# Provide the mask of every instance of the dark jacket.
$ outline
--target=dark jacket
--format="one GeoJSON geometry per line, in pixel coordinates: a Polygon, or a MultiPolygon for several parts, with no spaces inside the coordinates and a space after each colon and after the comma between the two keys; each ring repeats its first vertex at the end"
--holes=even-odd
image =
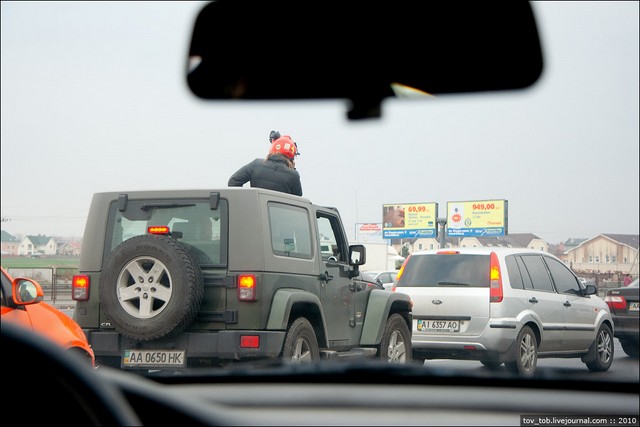
{"type": "Polygon", "coordinates": [[[292,194],[302,196],[302,192],[300,176],[297,170],[289,168],[285,158],[277,156],[273,156],[266,159],[256,159],[241,168],[231,176],[228,182],[228,186],[239,187],[243,186],[246,182],[250,182],[251,187],[256,187],[274,190],[292,194]]]}

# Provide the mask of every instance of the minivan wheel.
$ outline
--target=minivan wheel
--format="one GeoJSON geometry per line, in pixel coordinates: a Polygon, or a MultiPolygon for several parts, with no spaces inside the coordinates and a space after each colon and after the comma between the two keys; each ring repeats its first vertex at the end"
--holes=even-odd
{"type": "Polygon", "coordinates": [[[287,332],[283,346],[282,355],[284,359],[294,363],[306,363],[319,360],[319,347],[314,329],[309,321],[305,317],[300,317],[292,323],[287,332]]]}
{"type": "Polygon", "coordinates": [[[537,341],[535,335],[529,326],[524,326],[518,335],[517,340],[517,345],[513,348],[514,354],[513,361],[505,362],[505,365],[507,369],[518,374],[523,377],[532,377],[536,371],[537,363],[537,341]]]}
{"type": "Polygon", "coordinates": [[[602,324],[599,329],[595,341],[592,345],[591,352],[595,353],[594,357],[584,363],[592,371],[605,371],[609,369],[612,364],[614,355],[613,336],[610,328],[606,324],[602,324]]]}

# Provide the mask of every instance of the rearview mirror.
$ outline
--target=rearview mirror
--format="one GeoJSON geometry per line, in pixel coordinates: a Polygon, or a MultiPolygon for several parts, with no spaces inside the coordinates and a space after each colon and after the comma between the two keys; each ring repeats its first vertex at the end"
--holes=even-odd
{"type": "Polygon", "coordinates": [[[364,2],[353,5],[337,2],[313,3],[308,2],[219,0],[206,4],[196,19],[190,46],[187,71],[188,86],[197,97],[213,100],[298,100],[345,99],[351,102],[348,118],[357,119],[381,116],[381,101],[388,97],[403,97],[409,94],[434,95],[527,88],[539,79],[543,64],[541,48],[534,16],[529,2],[419,2],[404,0],[384,2],[364,2]]]}

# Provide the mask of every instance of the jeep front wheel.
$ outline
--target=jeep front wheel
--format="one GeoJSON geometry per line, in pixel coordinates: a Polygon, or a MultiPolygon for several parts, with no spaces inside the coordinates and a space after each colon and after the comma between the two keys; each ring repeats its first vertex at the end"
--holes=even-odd
{"type": "Polygon", "coordinates": [[[112,254],[100,279],[100,296],[102,307],[117,330],[125,336],[142,341],[147,341],[180,333],[195,320],[204,296],[203,280],[198,261],[187,247],[170,237],[154,235],[141,235],[127,240],[118,246],[112,254]]]}
{"type": "Polygon", "coordinates": [[[412,353],[411,338],[411,334],[407,325],[404,319],[401,315],[396,313],[391,315],[387,320],[378,351],[377,356],[388,363],[394,363],[403,364],[411,361],[412,353]]]}
{"type": "Polygon", "coordinates": [[[282,352],[282,357],[285,359],[295,363],[306,363],[319,360],[319,347],[314,329],[309,321],[302,317],[295,320],[290,326],[286,334],[282,352]]]}

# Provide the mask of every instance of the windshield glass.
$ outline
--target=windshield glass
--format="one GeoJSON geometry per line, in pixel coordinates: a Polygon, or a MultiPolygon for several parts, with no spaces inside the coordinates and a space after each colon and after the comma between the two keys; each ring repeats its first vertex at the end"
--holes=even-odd
{"type": "MultiPolygon", "coordinates": [[[[461,375],[563,378],[574,376],[605,381],[638,380],[638,360],[625,353],[605,299],[606,291],[638,278],[639,87],[638,2],[532,2],[543,54],[543,71],[532,86],[511,91],[478,91],[436,95],[398,84],[380,91],[403,95],[384,99],[379,105],[359,104],[371,117],[348,121],[353,105],[348,99],[219,101],[198,98],[189,87],[208,70],[238,70],[227,55],[213,64],[200,62],[191,45],[195,23],[206,2],[2,2],[2,266],[30,278],[55,269],[63,279],[44,282],[45,300],[56,300],[86,331],[99,363],[140,375],[252,369],[291,360],[321,362],[357,353],[369,361],[416,365],[461,375]],[[417,256],[422,252],[466,248],[521,248],[546,254],[493,259],[487,254],[417,256]],[[535,338],[537,371],[524,371],[508,349],[522,339],[535,338]],[[598,333],[610,338],[613,355],[592,358],[598,333]],[[353,256],[352,245],[366,246],[365,263],[353,256]],[[88,292],[77,293],[78,276],[88,281],[88,292]],[[169,227],[153,241],[149,227],[169,227]],[[381,271],[387,288],[371,283],[381,271]],[[150,195],[122,196],[133,192],[158,191],[150,195]],[[398,283],[394,273],[406,257],[398,283]],[[136,300],[135,309],[123,301],[129,296],[136,300]]],[[[415,62],[436,69],[450,34],[443,34],[412,53],[373,37],[381,46],[367,50],[353,43],[353,57],[379,64],[386,73],[415,62]]],[[[259,58],[274,91],[289,86],[286,76],[309,71],[276,46],[259,58]]],[[[339,83],[368,101],[373,78],[365,74],[339,83]]],[[[334,57],[330,49],[317,59],[327,69],[345,69],[346,57],[334,57]]],[[[479,53],[463,70],[484,69],[498,60],[479,53]]],[[[334,94],[321,74],[305,83],[334,94]]],[[[234,40],[216,40],[223,54],[238,48],[234,40]]],[[[273,22],[263,22],[251,39],[272,31],[273,22]]],[[[238,92],[251,83],[240,78],[231,86],[238,92]]],[[[391,15],[388,34],[403,18],[391,15]]],[[[294,39],[302,17],[286,32],[294,39]]]]}

